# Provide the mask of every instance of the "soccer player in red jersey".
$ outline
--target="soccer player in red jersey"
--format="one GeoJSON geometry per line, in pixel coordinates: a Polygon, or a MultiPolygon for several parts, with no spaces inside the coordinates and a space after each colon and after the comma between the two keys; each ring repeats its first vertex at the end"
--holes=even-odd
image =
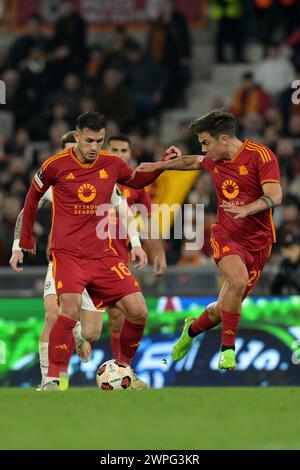
{"type": "MultiPolygon", "coordinates": [[[[48,349],[49,333],[59,314],[59,307],[57,304],[57,300],[55,286],[52,274],[52,262],[49,261],[47,272],[44,285],[44,297],[45,319],[44,325],[40,335],[39,346],[39,359],[42,378],[41,385],[38,386],[37,390],[40,391],[44,380],[48,372],[48,349]]],[[[21,272],[23,269],[17,265],[23,263],[23,254],[19,246],[19,241],[21,232],[23,216],[23,208],[17,217],[14,234],[14,240],[12,250],[12,255],[9,263],[12,269],[16,272],[21,272]]],[[[88,341],[77,341],[75,335],[79,325],[79,321],[73,330],[73,334],[75,342],[75,346],[78,354],[83,362],[87,362],[91,354],[91,347],[88,341]]],[[[82,314],[86,311],[89,316],[91,311],[97,312],[100,317],[99,312],[94,306],[87,293],[83,290],[82,303],[82,314]]],[[[74,146],[75,142],[72,131],[68,131],[61,139],[61,146],[63,150],[74,146]]],[[[39,208],[43,207],[47,202],[52,203],[52,192],[50,187],[39,201],[39,208]]],[[[60,378],[60,387],[63,391],[68,388],[68,381],[67,374],[63,373],[60,378]]],[[[47,258],[49,259],[49,238],[47,249],[47,258]]]]}
{"type": "Polygon", "coordinates": [[[222,321],[222,341],[219,368],[228,370],[236,368],[235,351],[235,341],[242,309],[242,302],[255,285],[270,255],[272,245],[276,240],[275,228],[272,218],[273,208],[281,203],[282,195],[278,163],[276,157],[269,148],[249,140],[241,141],[235,136],[236,119],[233,114],[217,110],[196,120],[191,125],[191,130],[197,135],[205,156],[187,156],[153,164],[145,163],[140,165],[139,171],[167,170],[185,170],[206,169],[211,175],[218,200],[218,212],[217,223],[211,227],[211,242],[214,252],[214,259],[225,279],[217,301],[209,305],[203,313],[196,320],[192,317],[187,318],[181,337],[173,348],[172,356],[175,361],[179,360],[187,353],[195,336],[214,327],[222,321]]]}
{"type": "MultiPolygon", "coordinates": [[[[77,323],[73,330],[76,351],[83,362],[87,362],[90,358],[91,354],[91,347],[89,341],[95,341],[99,338],[102,327],[104,310],[102,311],[96,308],[85,288],[82,294],[82,300],[80,316],[82,327],[80,322],[77,323]]],[[[52,262],[49,261],[44,287],[45,322],[40,336],[39,349],[40,366],[42,375],[41,385],[36,389],[40,392],[48,372],[48,349],[49,335],[52,327],[56,321],[59,314],[59,308],[57,301],[56,290],[52,272],[52,262]]],[[[133,216],[129,211],[127,203],[118,193],[117,185],[115,186],[111,198],[112,210],[115,210],[121,220],[129,220],[130,234],[128,234],[132,249],[131,256],[135,257],[136,253],[140,253],[138,257],[142,262],[139,267],[141,268],[145,266],[147,262],[147,254],[141,252],[141,246],[137,223],[133,224],[134,220],[133,216]]],[[[19,272],[23,270],[17,265],[23,262],[23,254],[19,247],[19,242],[22,225],[23,213],[23,208],[17,218],[15,229],[12,255],[9,263],[14,271],[19,272]]],[[[61,143],[62,149],[66,149],[74,147],[75,143],[74,131],[68,131],[62,138],[61,143]]],[[[39,208],[48,202],[52,203],[52,189],[50,186],[39,202],[39,208]]],[[[68,388],[68,377],[66,373],[60,374],[60,389],[63,391],[68,388]]],[[[47,251],[47,256],[49,260],[50,238],[49,236],[47,251]]],[[[122,328],[123,320],[119,328],[122,328]]],[[[118,354],[120,349],[118,345],[118,354]]]]}
{"type": "MultiPolygon", "coordinates": [[[[127,200],[128,206],[133,209],[136,204],[139,212],[143,210],[142,217],[147,217],[151,220],[151,200],[149,195],[145,188],[141,189],[137,189],[129,188],[118,183],[118,188],[120,192],[127,200]]],[[[107,149],[110,153],[119,157],[128,165],[132,157],[131,142],[127,135],[119,134],[108,137],[107,149]]],[[[153,255],[153,268],[155,276],[159,276],[163,275],[166,269],[166,258],[164,249],[161,240],[155,240],[150,238],[143,241],[143,245],[149,253],[153,255]]],[[[111,342],[113,357],[117,358],[119,354],[119,342],[120,332],[124,321],[124,317],[120,309],[113,307],[109,310],[109,321],[112,333],[111,342]]],[[[117,214],[113,214],[110,221],[115,224],[115,232],[117,236],[113,238],[113,246],[121,257],[129,262],[129,241],[127,237],[117,237],[120,232],[119,218],[117,214]]],[[[151,233],[151,224],[149,219],[148,228],[151,233]]]]}
{"type": "MultiPolygon", "coordinates": [[[[66,370],[72,350],[73,339],[72,331],[79,317],[82,292],[85,286],[95,306],[101,310],[110,305],[115,305],[120,308],[126,317],[120,336],[120,360],[130,363],[138,347],[144,331],[147,314],[146,304],[137,282],[123,261],[111,247],[111,240],[103,233],[102,224],[109,210],[111,196],[114,186],[118,182],[134,188],[141,188],[150,184],[160,175],[159,171],[145,176],[129,167],[118,158],[101,151],[105,136],[105,117],[96,112],[88,112],[78,117],[75,138],[77,143],[75,147],[61,152],[47,159],[34,177],[25,201],[20,246],[21,250],[33,252],[36,247],[32,232],[40,198],[52,184],[53,190],[52,222],[50,254],[53,264],[53,273],[60,304],[60,314],[50,333],[49,340],[49,361],[48,378],[44,385],[43,390],[59,389],[59,375],[66,370]]],[[[132,388],[143,388],[141,381],[136,376],[132,388]]]]}

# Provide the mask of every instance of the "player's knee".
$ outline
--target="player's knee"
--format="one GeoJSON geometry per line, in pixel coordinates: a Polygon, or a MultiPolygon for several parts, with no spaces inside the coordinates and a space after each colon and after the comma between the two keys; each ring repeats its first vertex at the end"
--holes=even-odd
{"type": "Polygon", "coordinates": [[[98,340],[100,337],[101,329],[96,328],[86,327],[87,328],[82,328],[82,334],[86,341],[91,342],[98,341],[98,340]]]}
{"type": "Polygon", "coordinates": [[[109,323],[110,323],[110,327],[112,331],[121,331],[123,324],[123,315],[121,314],[120,316],[116,317],[114,317],[110,318],[109,323]]]}
{"type": "Polygon", "coordinates": [[[128,317],[128,320],[133,322],[134,323],[146,323],[147,319],[148,311],[146,305],[142,306],[138,307],[140,308],[133,309],[130,313],[130,317],[128,317]]]}
{"type": "Polygon", "coordinates": [[[76,303],[64,303],[61,307],[61,313],[75,320],[79,320],[80,317],[81,305],[76,303]]]}
{"type": "Polygon", "coordinates": [[[208,316],[212,322],[213,321],[216,324],[220,322],[221,320],[222,305],[222,301],[220,300],[217,301],[212,303],[207,306],[206,308],[208,316]]]}
{"type": "Polygon", "coordinates": [[[93,332],[92,332],[87,335],[87,341],[90,342],[95,342],[99,340],[100,336],[100,331],[99,333],[93,332]]]}
{"type": "Polygon", "coordinates": [[[247,287],[248,279],[248,275],[243,273],[238,275],[232,276],[229,280],[229,287],[231,291],[238,295],[242,297],[247,287]]]}
{"type": "Polygon", "coordinates": [[[57,307],[50,307],[46,309],[45,314],[45,322],[48,329],[51,330],[57,320],[59,311],[57,307]]]}

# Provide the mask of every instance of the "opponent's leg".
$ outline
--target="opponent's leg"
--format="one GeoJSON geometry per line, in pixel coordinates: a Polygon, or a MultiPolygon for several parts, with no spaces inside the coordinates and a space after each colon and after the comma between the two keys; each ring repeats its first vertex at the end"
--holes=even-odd
{"type": "Polygon", "coordinates": [[[111,346],[112,354],[114,358],[118,358],[120,353],[120,336],[124,321],[124,315],[120,309],[116,307],[112,307],[111,309],[110,307],[108,314],[109,321],[111,332],[111,346]]]}
{"type": "Polygon", "coordinates": [[[80,318],[80,322],[77,323],[73,330],[74,337],[77,354],[79,355],[83,363],[88,362],[91,356],[91,348],[90,341],[97,341],[99,338],[101,333],[103,322],[103,311],[90,311],[81,309],[80,318]]]}
{"type": "Polygon", "coordinates": [[[57,304],[57,299],[55,294],[49,294],[44,297],[45,321],[43,329],[40,336],[39,347],[39,351],[40,367],[42,376],[42,380],[41,384],[43,385],[44,379],[47,375],[48,371],[48,350],[49,336],[50,332],[58,317],[59,313],[59,308],[57,304]]]}
{"type": "Polygon", "coordinates": [[[103,321],[103,311],[95,313],[94,311],[81,310],[81,325],[82,335],[85,340],[91,342],[97,341],[100,337],[102,329],[103,321]]]}
{"type": "Polygon", "coordinates": [[[100,310],[96,308],[88,292],[84,289],[82,294],[81,305],[81,311],[80,318],[83,323],[82,325],[78,322],[73,330],[74,339],[77,353],[83,362],[88,362],[90,358],[92,349],[91,348],[90,341],[96,341],[100,336],[101,331],[102,327],[104,310],[100,310]]]}

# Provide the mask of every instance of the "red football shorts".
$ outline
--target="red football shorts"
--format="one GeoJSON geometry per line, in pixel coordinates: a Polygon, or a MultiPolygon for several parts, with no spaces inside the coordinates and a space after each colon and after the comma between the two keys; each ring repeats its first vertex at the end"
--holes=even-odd
{"type": "Polygon", "coordinates": [[[62,253],[52,253],[53,269],[53,274],[58,298],[63,293],[81,293],[85,287],[95,306],[101,310],[113,305],[119,300],[125,296],[135,292],[140,292],[139,284],[121,258],[113,255],[105,256],[100,259],[81,259],[62,253]]]}
{"type": "Polygon", "coordinates": [[[249,275],[248,286],[243,296],[243,300],[246,298],[257,282],[271,253],[272,246],[268,246],[258,251],[249,251],[242,247],[239,243],[218,237],[211,237],[211,244],[214,254],[214,261],[218,264],[220,260],[229,255],[238,255],[243,261],[248,271],[249,275]]]}
{"type": "Polygon", "coordinates": [[[112,249],[114,249],[117,253],[124,261],[127,266],[129,266],[130,260],[130,256],[131,250],[130,252],[128,241],[124,239],[114,239],[112,242],[112,249]]]}

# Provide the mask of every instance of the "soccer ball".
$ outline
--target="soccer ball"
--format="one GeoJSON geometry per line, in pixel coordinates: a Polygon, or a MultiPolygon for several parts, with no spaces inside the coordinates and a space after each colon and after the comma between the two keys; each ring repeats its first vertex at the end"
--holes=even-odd
{"type": "Polygon", "coordinates": [[[108,361],[107,361],[100,365],[97,371],[96,378],[97,385],[99,389],[104,390],[122,390],[130,388],[133,380],[133,372],[130,366],[126,363],[122,361],[113,359],[108,361]]]}

